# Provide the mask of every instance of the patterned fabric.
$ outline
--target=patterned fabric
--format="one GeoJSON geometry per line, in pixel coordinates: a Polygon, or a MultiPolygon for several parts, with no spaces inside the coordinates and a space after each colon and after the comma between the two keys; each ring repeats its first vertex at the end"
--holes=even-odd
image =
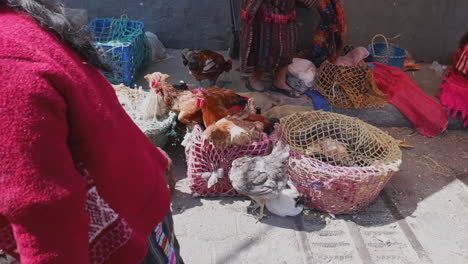
{"type": "Polygon", "coordinates": [[[106,260],[129,240],[132,234],[132,230],[126,221],[117,214],[105,201],[99,194],[89,173],[83,165],[78,163],[76,167],[88,184],[88,190],[85,208],[90,217],[89,228],[89,240],[90,244],[89,253],[89,262],[97,264],[104,263],[106,260]]]}
{"type": "MultiPolygon", "coordinates": [[[[132,234],[132,230],[126,221],[119,216],[104,200],[99,194],[87,170],[81,164],[77,164],[77,169],[88,183],[89,187],[85,208],[88,213],[90,218],[89,225],[89,241],[90,245],[89,252],[89,263],[94,264],[100,264],[106,262],[112,254],[126,243],[130,238],[132,234]]],[[[6,251],[14,257],[18,259],[17,248],[11,225],[0,227],[0,248],[6,251]]]]}
{"type": "Polygon", "coordinates": [[[321,0],[318,9],[321,16],[321,21],[318,28],[314,34],[312,46],[305,50],[306,57],[309,58],[318,68],[327,59],[334,61],[340,54],[346,43],[346,36],[347,32],[344,9],[341,0],[321,0]]]}
{"type": "Polygon", "coordinates": [[[441,93],[438,97],[444,107],[448,108],[448,114],[452,114],[452,118],[462,119],[464,120],[463,124],[466,128],[468,125],[468,42],[464,47],[460,48],[456,53],[454,57],[453,65],[446,76],[441,86],[441,93]]]}
{"type": "Polygon", "coordinates": [[[169,214],[162,223],[157,226],[150,236],[148,240],[148,244],[149,248],[147,257],[141,264],[183,264],[184,262],[180,255],[180,250],[179,245],[174,233],[173,222],[171,213],[169,214]]]}
{"type": "Polygon", "coordinates": [[[466,47],[460,49],[455,56],[454,67],[458,74],[463,75],[468,78],[468,44],[464,46],[466,47]]]}
{"type": "Polygon", "coordinates": [[[242,28],[241,45],[241,69],[244,71],[250,71],[255,68],[264,71],[269,71],[289,65],[292,60],[292,56],[295,51],[297,38],[295,0],[242,0],[241,5],[242,28]]]}

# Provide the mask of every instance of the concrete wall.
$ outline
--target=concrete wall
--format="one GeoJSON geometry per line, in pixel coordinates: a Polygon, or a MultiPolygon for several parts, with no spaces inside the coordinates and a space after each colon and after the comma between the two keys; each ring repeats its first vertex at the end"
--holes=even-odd
{"type": "Polygon", "coordinates": [[[230,14],[228,6],[228,0],[64,0],[67,7],[74,8],[83,8],[88,10],[88,17],[91,19],[97,17],[120,17],[120,15],[125,14],[132,19],[143,21],[147,30],[156,33],[161,40],[167,47],[176,48],[206,48],[222,50],[227,49],[230,30],[230,14]]]}
{"type": "MultiPolygon", "coordinates": [[[[375,34],[381,33],[390,37],[401,35],[394,42],[403,46],[409,50],[417,60],[431,61],[436,60],[448,64],[462,34],[468,30],[468,0],[344,0],[348,20],[349,38],[349,43],[355,45],[367,45],[375,34]]],[[[178,48],[190,47],[195,48],[226,49],[228,45],[230,25],[229,0],[139,0],[135,1],[121,0],[64,0],[68,7],[87,9],[89,17],[115,17],[125,13],[131,18],[145,22],[147,30],[155,32],[167,47],[178,48]]],[[[300,47],[306,46],[310,41],[319,18],[316,10],[307,10],[300,8],[299,13],[300,47]]]]}

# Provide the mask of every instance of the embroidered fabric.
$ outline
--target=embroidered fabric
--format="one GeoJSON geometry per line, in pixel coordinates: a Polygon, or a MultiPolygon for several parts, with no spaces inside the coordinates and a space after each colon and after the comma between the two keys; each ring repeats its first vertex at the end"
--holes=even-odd
{"type": "MultiPolygon", "coordinates": [[[[89,234],[89,241],[90,245],[89,252],[89,263],[94,264],[100,264],[106,261],[120,248],[127,243],[131,236],[133,231],[127,222],[117,214],[99,194],[88,171],[84,168],[83,164],[78,163],[76,167],[88,184],[88,188],[87,199],[85,207],[90,217],[89,234]]],[[[11,225],[0,227],[0,249],[17,258],[20,257],[16,254],[17,248],[11,225]]]]}

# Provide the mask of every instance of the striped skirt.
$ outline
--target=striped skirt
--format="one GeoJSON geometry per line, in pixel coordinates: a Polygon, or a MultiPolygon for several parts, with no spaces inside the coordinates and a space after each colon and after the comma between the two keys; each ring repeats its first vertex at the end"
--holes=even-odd
{"type": "Polygon", "coordinates": [[[169,214],[162,223],[160,223],[150,235],[148,239],[148,247],[149,247],[147,256],[141,264],[185,264],[180,255],[180,247],[174,233],[174,229],[172,215],[170,212],[169,214]]]}

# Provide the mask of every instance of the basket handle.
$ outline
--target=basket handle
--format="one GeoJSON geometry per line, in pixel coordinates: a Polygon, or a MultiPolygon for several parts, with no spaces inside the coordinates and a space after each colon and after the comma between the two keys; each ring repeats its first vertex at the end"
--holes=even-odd
{"type": "Polygon", "coordinates": [[[387,51],[391,50],[390,49],[388,41],[386,37],[382,34],[376,34],[372,39],[372,44],[371,42],[372,49],[372,53],[375,54],[374,45],[375,39],[379,37],[383,38],[385,41],[387,47],[387,51]]]}

